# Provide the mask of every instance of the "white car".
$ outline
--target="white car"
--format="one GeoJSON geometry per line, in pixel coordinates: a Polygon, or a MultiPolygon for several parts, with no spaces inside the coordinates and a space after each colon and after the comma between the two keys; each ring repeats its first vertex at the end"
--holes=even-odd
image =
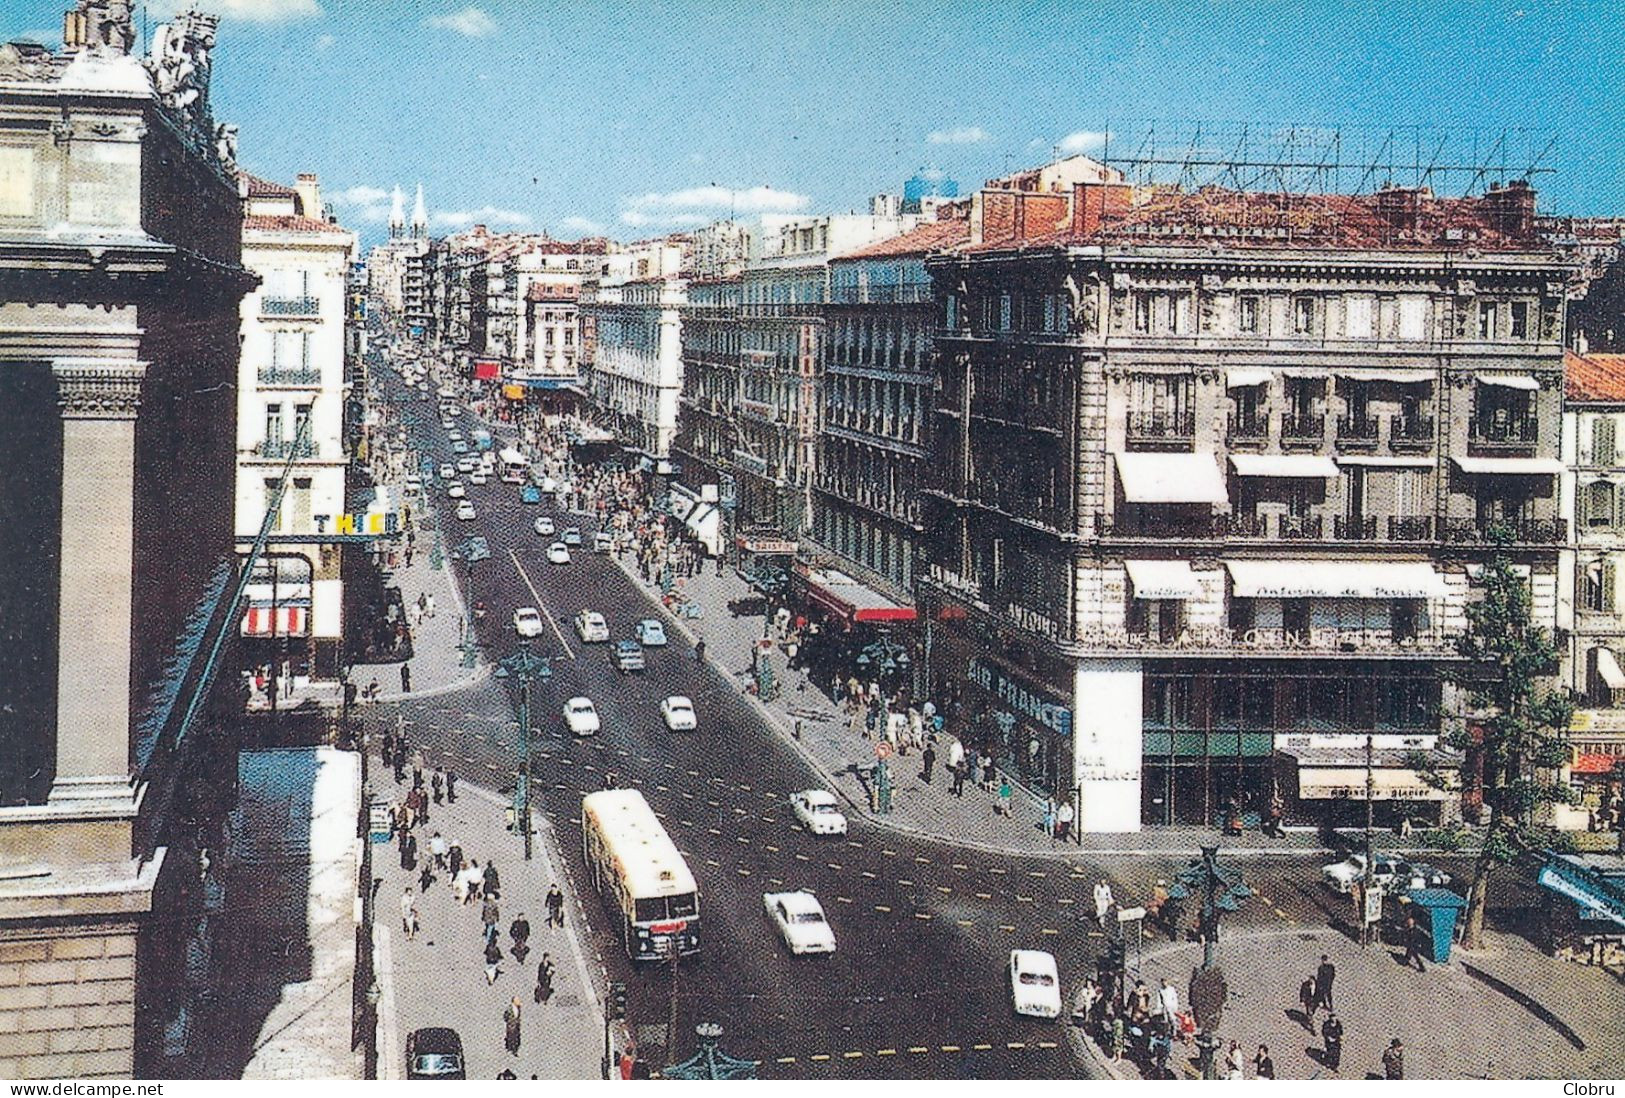
{"type": "MultiPolygon", "coordinates": [[[[1372,869],[1372,882],[1386,891],[1448,886],[1452,878],[1444,871],[1423,863],[1409,863],[1395,858],[1378,856],[1375,860],[1372,869]]],[[[1340,893],[1350,893],[1356,884],[1361,884],[1365,881],[1366,861],[1364,853],[1354,853],[1341,862],[1329,864],[1322,867],[1322,876],[1325,884],[1340,893]]]]}
{"type": "Polygon", "coordinates": [[[547,559],[551,564],[560,565],[568,565],[571,559],[568,548],[562,542],[554,542],[547,548],[547,559]]]}
{"type": "Polygon", "coordinates": [[[535,519],[533,523],[533,529],[538,536],[551,536],[555,534],[555,525],[553,519],[545,516],[540,516],[535,519]]]}
{"type": "Polygon", "coordinates": [[[1039,1018],[1054,1019],[1061,1015],[1062,1001],[1056,960],[1053,955],[1045,951],[1016,949],[1011,951],[1009,957],[1009,975],[1013,1010],[1018,1014],[1039,1018]]]}
{"type": "Polygon", "coordinates": [[[558,482],[552,477],[548,476],[544,476],[539,486],[540,490],[545,494],[555,494],[559,488],[558,482]]]}
{"type": "Polygon", "coordinates": [[[449,440],[453,442],[461,441],[463,437],[460,431],[456,429],[453,429],[447,433],[449,440]]]}
{"type": "Polygon", "coordinates": [[[456,464],[457,470],[461,473],[467,474],[472,472],[474,468],[474,461],[470,458],[465,456],[458,458],[456,464]]]}
{"type": "Polygon", "coordinates": [[[601,613],[583,609],[575,618],[575,628],[584,643],[607,642],[611,639],[606,620],[601,613]]]}
{"type": "Polygon", "coordinates": [[[793,955],[817,954],[827,955],[835,953],[836,945],[834,933],[817,898],[810,891],[800,890],[787,892],[765,893],[763,899],[765,913],[775,925],[793,955]]]}
{"type": "Polygon", "coordinates": [[[449,418],[442,419],[442,427],[449,433],[454,427],[454,422],[449,418]]]}
{"type": "Polygon", "coordinates": [[[485,485],[488,481],[488,475],[483,467],[476,467],[469,475],[469,480],[471,484],[478,485],[485,485]]]}
{"type": "Polygon", "coordinates": [[[439,475],[442,480],[450,480],[457,475],[457,469],[452,463],[444,463],[439,468],[439,475]]]}
{"type": "Polygon", "coordinates": [[[563,709],[564,720],[570,733],[576,736],[589,736],[600,732],[600,720],[592,701],[585,697],[575,697],[568,700],[563,709]]]}
{"type": "Polygon", "coordinates": [[[520,637],[535,637],[541,635],[543,628],[543,618],[537,609],[533,607],[521,607],[514,612],[513,621],[516,632],[520,637]]]}
{"type": "Polygon", "coordinates": [[[793,811],[798,821],[813,835],[843,836],[848,833],[848,821],[840,810],[835,796],[827,791],[816,789],[809,789],[792,794],[790,800],[793,811]]]}
{"type": "Polygon", "coordinates": [[[449,498],[461,500],[465,498],[466,494],[466,489],[460,482],[452,481],[447,487],[446,491],[449,498]]]}
{"type": "Polygon", "coordinates": [[[646,619],[637,623],[634,629],[634,637],[645,647],[659,647],[668,645],[668,639],[661,622],[654,619],[646,619]]]}
{"type": "Polygon", "coordinates": [[[456,511],[456,517],[460,520],[467,521],[476,519],[476,512],[473,504],[469,501],[465,499],[459,502],[456,511]]]}
{"type": "Polygon", "coordinates": [[[663,700],[660,707],[662,718],[669,731],[694,731],[697,727],[697,717],[691,699],[685,696],[669,696],[663,700]]]}

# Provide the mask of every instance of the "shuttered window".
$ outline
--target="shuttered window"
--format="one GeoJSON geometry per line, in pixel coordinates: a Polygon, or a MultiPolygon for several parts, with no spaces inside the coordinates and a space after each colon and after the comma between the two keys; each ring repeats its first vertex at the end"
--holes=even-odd
{"type": "Polygon", "coordinates": [[[1614,466],[1616,459],[1616,424],[1611,416],[1601,416],[1593,421],[1593,464],[1600,466],[1614,466]]]}

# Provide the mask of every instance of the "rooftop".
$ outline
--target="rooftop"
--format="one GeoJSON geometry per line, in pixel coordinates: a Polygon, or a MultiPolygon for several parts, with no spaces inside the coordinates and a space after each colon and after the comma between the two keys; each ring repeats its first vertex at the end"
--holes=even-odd
{"type": "Polygon", "coordinates": [[[245,171],[241,171],[237,174],[245,187],[247,198],[297,198],[299,192],[293,188],[255,176],[245,171]]]}
{"type": "Polygon", "coordinates": [[[1583,355],[1571,350],[1565,352],[1565,381],[1567,398],[1571,401],[1602,402],[1625,402],[1625,354],[1588,353],[1583,355]]]}
{"type": "Polygon", "coordinates": [[[244,231],[251,231],[273,233],[295,233],[341,235],[347,235],[347,231],[339,226],[328,222],[295,215],[246,215],[243,220],[244,231]]]}
{"type": "Polygon", "coordinates": [[[970,235],[969,221],[956,218],[926,222],[903,234],[878,242],[836,258],[831,262],[844,262],[849,260],[923,255],[956,246],[968,240],[970,235]]]}

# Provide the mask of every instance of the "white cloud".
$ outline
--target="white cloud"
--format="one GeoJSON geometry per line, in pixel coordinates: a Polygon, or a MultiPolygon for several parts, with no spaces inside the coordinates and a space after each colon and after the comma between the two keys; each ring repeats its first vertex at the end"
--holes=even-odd
{"type": "Polygon", "coordinates": [[[569,216],[562,219],[558,227],[563,232],[587,235],[594,235],[601,234],[605,228],[603,224],[589,218],[578,216],[569,216]]]}
{"type": "Polygon", "coordinates": [[[715,219],[715,215],[695,212],[649,212],[633,209],[620,212],[620,220],[627,225],[637,227],[657,226],[672,227],[698,227],[709,223],[715,219]]]}
{"type": "Polygon", "coordinates": [[[926,141],[931,144],[974,144],[988,140],[991,136],[981,126],[960,126],[936,130],[927,135],[926,141]]]}
{"type": "Polygon", "coordinates": [[[391,205],[391,192],[382,188],[368,185],[357,185],[328,193],[326,197],[337,208],[344,211],[350,219],[370,223],[386,223],[389,217],[391,205]]]}
{"type": "Polygon", "coordinates": [[[494,228],[519,228],[533,223],[531,216],[522,212],[487,205],[473,210],[435,211],[431,213],[431,222],[437,227],[453,229],[465,229],[475,224],[482,224],[494,228]]]}
{"type": "Polygon", "coordinates": [[[336,42],[335,36],[328,34],[323,34],[317,38],[315,44],[317,49],[323,51],[330,49],[336,42]]]}
{"type": "MultiPolygon", "coordinates": [[[[228,19],[248,22],[271,23],[319,16],[325,13],[318,0],[211,0],[206,4],[196,5],[228,19]]],[[[181,10],[194,6],[194,0],[153,0],[149,4],[149,14],[155,18],[169,18],[181,10]]]]}
{"type": "Polygon", "coordinates": [[[1104,145],[1110,135],[1105,131],[1075,131],[1062,138],[1057,146],[1062,153],[1069,155],[1088,152],[1099,148],[1104,145]]]}
{"type": "Polygon", "coordinates": [[[496,23],[490,15],[479,7],[470,6],[453,13],[431,17],[425,21],[430,26],[438,29],[447,30],[469,37],[487,37],[496,33],[498,28],[496,23]]]}
{"type": "Polygon", "coordinates": [[[653,192],[627,198],[624,202],[627,211],[652,215],[660,211],[680,212],[710,210],[729,210],[740,213],[775,212],[793,212],[804,208],[811,202],[808,196],[763,185],[746,189],[730,189],[713,184],[706,186],[661,193],[653,192]]]}

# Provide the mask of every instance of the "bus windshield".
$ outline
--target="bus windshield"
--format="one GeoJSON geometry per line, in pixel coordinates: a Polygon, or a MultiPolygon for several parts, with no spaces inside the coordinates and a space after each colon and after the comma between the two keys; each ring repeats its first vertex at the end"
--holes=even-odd
{"type": "Polygon", "coordinates": [[[697,913],[696,897],[692,892],[676,896],[666,897],[643,898],[635,900],[635,921],[641,923],[662,921],[668,919],[691,918],[697,913]]]}

